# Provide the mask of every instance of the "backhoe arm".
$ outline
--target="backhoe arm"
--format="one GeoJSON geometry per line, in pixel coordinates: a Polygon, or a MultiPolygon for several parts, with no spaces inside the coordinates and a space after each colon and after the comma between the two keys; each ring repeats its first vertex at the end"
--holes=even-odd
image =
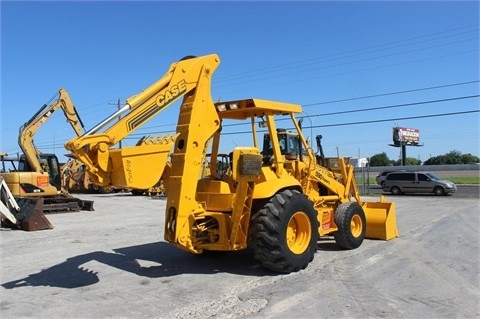
{"type": "Polygon", "coordinates": [[[98,184],[140,188],[147,188],[155,184],[161,176],[172,148],[175,137],[168,137],[164,139],[157,145],[143,145],[119,149],[110,148],[140,127],[183,96],[197,88],[198,83],[204,72],[213,73],[220,62],[219,57],[215,54],[198,57],[189,57],[173,63],[163,77],[138,94],[127,99],[126,103],[123,107],[80,137],[72,139],[64,145],[70,151],[81,161],[86,164],[88,170],[98,184]],[[148,177],[145,167],[149,167],[148,177]],[[118,120],[119,116],[123,117],[118,120]]]}
{"type": "Polygon", "coordinates": [[[60,87],[58,95],[53,98],[58,97],[53,103],[43,105],[41,109],[37,111],[32,118],[20,127],[19,134],[19,138],[18,142],[20,147],[25,155],[26,160],[29,164],[32,170],[38,172],[43,172],[44,171],[40,163],[38,151],[34,145],[34,137],[36,133],[40,128],[50,117],[57,109],[61,108],[64,112],[65,116],[75,132],[80,137],[84,132],[84,126],[69,95],[65,89],[61,88],[60,87]]]}

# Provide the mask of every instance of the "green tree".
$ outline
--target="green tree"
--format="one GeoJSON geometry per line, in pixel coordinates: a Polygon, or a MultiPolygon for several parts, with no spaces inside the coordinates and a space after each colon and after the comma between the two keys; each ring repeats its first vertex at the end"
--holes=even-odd
{"type": "Polygon", "coordinates": [[[441,155],[439,156],[435,156],[428,159],[422,164],[426,165],[444,165],[445,163],[445,156],[441,155]]]}
{"type": "Polygon", "coordinates": [[[441,165],[462,164],[477,163],[480,161],[478,157],[469,153],[467,154],[463,154],[459,151],[455,150],[449,152],[446,154],[432,157],[426,160],[423,164],[426,165],[441,165]]]}
{"type": "Polygon", "coordinates": [[[390,160],[385,152],[381,152],[383,153],[376,154],[371,157],[370,158],[369,165],[372,166],[391,166],[390,160]]]}
{"type": "Polygon", "coordinates": [[[393,160],[389,160],[390,166],[400,166],[401,164],[401,160],[399,159],[400,160],[395,160],[391,159],[393,160]]]}
{"type": "Polygon", "coordinates": [[[405,165],[410,166],[416,166],[421,164],[421,161],[415,158],[411,157],[407,157],[405,160],[405,165]]]}
{"type": "MultiPolygon", "coordinates": [[[[415,158],[411,157],[407,157],[405,160],[405,166],[412,166],[421,165],[421,161],[415,158]]],[[[397,160],[390,160],[391,165],[394,166],[401,166],[402,164],[401,158],[397,160]]]]}
{"type": "Polygon", "coordinates": [[[463,164],[478,163],[480,162],[480,160],[478,156],[475,156],[470,153],[469,153],[461,155],[461,159],[463,164]]]}
{"type": "Polygon", "coordinates": [[[444,164],[462,164],[461,159],[461,152],[455,150],[445,154],[445,159],[446,163],[444,164]]]}

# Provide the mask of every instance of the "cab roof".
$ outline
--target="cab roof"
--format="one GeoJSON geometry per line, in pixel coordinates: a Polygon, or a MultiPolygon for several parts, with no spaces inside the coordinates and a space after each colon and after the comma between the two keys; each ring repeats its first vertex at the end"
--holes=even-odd
{"type": "Polygon", "coordinates": [[[250,98],[251,99],[236,100],[232,101],[220,102],[214,103],[221,118],[242,120],[253,117],[258,117],[268,115],[287,115],[291,113],[302,113],[302,108],[300,105],[274,101],[250,98]]]}

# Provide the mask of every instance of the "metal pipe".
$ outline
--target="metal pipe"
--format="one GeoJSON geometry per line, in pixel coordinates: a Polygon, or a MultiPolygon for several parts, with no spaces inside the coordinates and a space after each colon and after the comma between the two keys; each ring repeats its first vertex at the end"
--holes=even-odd
{"type": "Polygon", "coordinates": [[[140,105],[166,87],[167,87],[173,75],[173,70],[170,70],[167,74],[139,94],[138,94],[127,99],[128,103],[116,112],[83,135],[83,136],[87,136],[95,133],[115,119],[119,120],[118,119],[121,115],[123,113],[130,109],[135,108],[140,105]]]}
{"type": "Polygon", "coordinates": [[[123,113],[129,110],[131,106],[127,103],[121,108],[113,114],[106,119],[101,122],[84,134],[84,136],[86,136],[97,133],[98,131],[114,120],[118,120],[118,117],[123,113]]]}

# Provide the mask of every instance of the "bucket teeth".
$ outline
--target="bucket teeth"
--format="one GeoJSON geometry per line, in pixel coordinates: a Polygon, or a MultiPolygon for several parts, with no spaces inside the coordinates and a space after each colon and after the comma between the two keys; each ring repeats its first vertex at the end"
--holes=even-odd
{"type": "Polygon", "coordinates": [[[138,146],[143,145],[158,145],[169,144],[175,141],[175,140],[178,135],[179,134],[168,134],[170,135],[152,136],[145,136],[140,139],[137,143],[136,145],[138,146]]]}

